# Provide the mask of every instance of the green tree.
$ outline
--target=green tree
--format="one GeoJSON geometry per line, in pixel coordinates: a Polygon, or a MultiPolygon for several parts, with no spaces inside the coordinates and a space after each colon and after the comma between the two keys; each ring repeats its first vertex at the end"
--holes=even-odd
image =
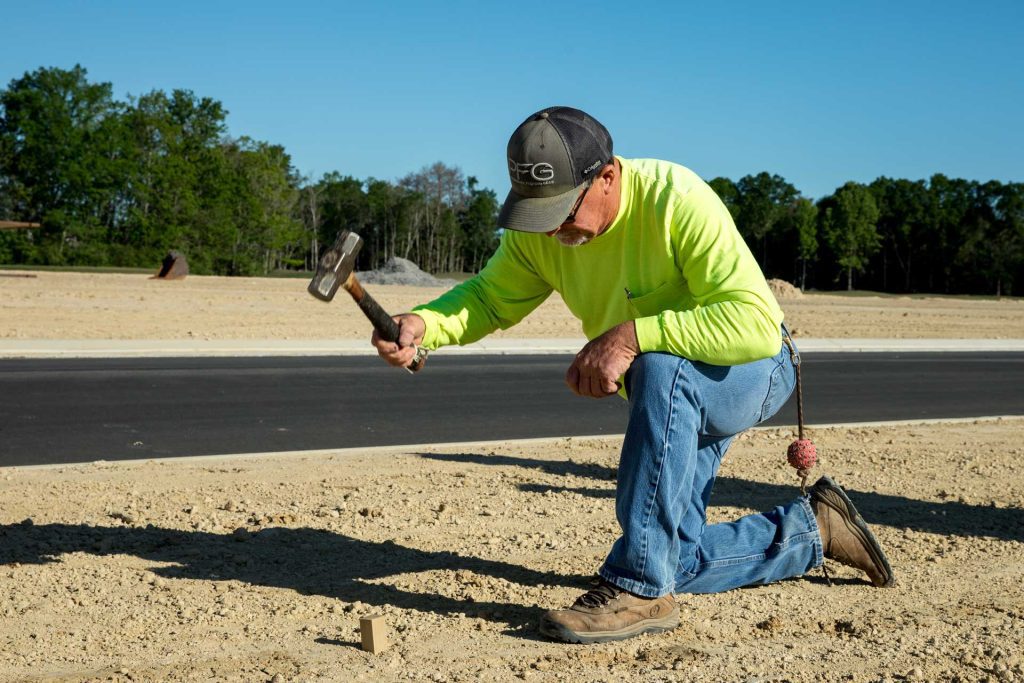
{"type": "Polygon", "coordinates": [[[818,251],[818,210],[815,204],[809,199],[800,196],[791,205],[789,217],[792,232],[796,237],[797,257],[800,268],[800,286],[802,290],[806,288],[807,272],[807,264],[816,258],[818,251]]]}
{"type": "Polygon", "coordinates": [[[962,235],[957,256],[957,265],[964,269],[963,277],[969,278],[966,286],[960,286],[968,290],[993,292],[997,296],[1011,292],[1016,275],[1021,268],[1024,257],[1024,198],[1020,184],[1003,185],[995,180],[978,185],[975,205],[970,209],[961,227],[962,235]]]}
{"type": "Polygon", "coordinates": [[[997,230],[995,211],[995,204],[1002,185],[995,181],[983,184],[971,183],[970,199],[966,206],[961,220],[954,226],[948,226],[950,243],[955,250],[948,291],[968,291],[980,287],[984,288],[991,271],[986,266],[992,263],[993,256],[989,250],[997,230]]]}
{"type": "Polygon", "coordinates": [[[127,188],[129,213],[120,235],[122,243],[133,249],[142,262],[151,262],[171,248],[185,249],[195,272],[211,272],[216,255],[208,250],[211,245],[228,242],[228,207],[223,205],[230,200],[230,168],[220,146],[225,130],[226,113],[220,103],[209,98],[199,98],[189,91],[179,89],[168,95],[160,91],[153,91],[133,101],[124,117],[124,124],[130,144],[133,173],[127,188]]]}
{"type": "Polygon", "coordinates": [[[13,210],[25,219],[42,222],[44,226],[37,249],[30,257],[34,261],[57,263],[102,260],[107,230],[117,218],[116,190],[122,185],[125,168],[120,150],[118,114],[121,107],[112,99],[110,83],[90,84],[85,69],[77,65],[73,69],[42,68],[13,80],[0,95],[0,146],[8,191],[13,200],[13,210]]]}
{"type": "Polygon", "coordinates": [[[996,230],[991,241],[992,259],[990,263],[989,278],[995,280],[995,295],[1012,294],[1014,285],[1024,276],[1024,183],[1011,183],[1001,186],[996,203],[996,230]]]}
{"type": "Polygon", "coordinates": [[[304,238],[308,248],[306,252],[304,268],[308,270],[314,269],[320,258],[319,247],[320,230],[323,223],[322,199],[323,191],[322,185],[308,182],[308,178],[304,178],[302,186],[299,188],[297,209],[303,226],[304,238]]]}
{"type": "Polygon", "coordinates": [[[902,275],[902,291],[912,291],[915,255],[921,248],[929,202],[928,191],[925,182],[880,177],[869,186],[879,210],[878,229],[883,243],[882,256],[882,289],[887,291],[891,288],[888,278],[889,262],[888,255],[892,255],[902,275]]]}
{"type": "Polygon", "coordinates": [[[847,182],[830,197],[823,201],[823,237],[836,257],[836,264],[846,273],[846,289],[853,290],[853,274],[863,272],[871,255],[879,249],[880,241],[876,225],[879,214],[877,206],[871,192],[863,185],[853,182],[847,182]]]}
{"type": "Polygon", "coordinates": [[[337,172],[332,172],[324,175],[320,182],[322,219],[321,236],[323,243],[329,246],[341,231],[350,230],[358,233],[371,248],[362,250],[358,256],[360,269],[375,268],[380,265],[377,252],[378,235],[371,218],[371,209],[368,197],[364,189],[364,182],[351,176],[344,176],[337,172]]]}
{"type": "Polygon", "coordinates": [[[371,178],[367,182],[366,196],[372,223],[376,228],[374,233],[375,258],[381,263],[399,254],[399,249],[409,241],[408,235],[413,229],[413,216],[419,213],[418,208],[421,197],[386,181],[371,178]]]}
{"type": "Polygon", "coordinates": [[[422,269],[436,272],[457,269],[457,258],[462,248],[461,237],[456,216],[464,207],[467,199],[465,178],[458,167],[448,166],[441,162],[435,163],[405,177],[398,184],[404,189],[418,196],[421,200],[414,215],[403,257],[414,259],[422,269]]]}
{"type": "MultiPolygon", "coordinates": [[[[6,230],[0,230],[0,263],[18,262],[23,260],[23,255],[31,248],[30,238],[24,231],[6,230]]],[[[0,146],[0,220],[16,220],[19,216],[10,177],[6,172],[7,166],[2,146],[0,146]]]]}
{"type": "Polygon", "coordinates": [[[303,232],[301,224],[294,214],[294,208],[298,197],[297,178],[291,167],[289,157],[280,146],[243,138],[223,143],[223,149],[234,173],[235,198],[234,205],[234,229],[232,238],[229,274],[247,275],[268,273],[283,266],[293,253],[301,253],[303,232]]]}
{"type": "Polygon", "coordinates": [[[459,221],[463,236],[463,248],[459,270],[466,270],[478,273],[497,247],[498,237],[496,226],[499,207],[496,193],[489,189],[479,189],[477,177],[470,176],[467,181],[469,199],[464,209],[459,215],[459,221]]]}
{"type": "Polygon", "coordinates": [[[717,177],[707,182],[709,185],[718,196],[729,211],[734,221],[739,221],[739,201],[740,197],[738,188],[734,182],[728,178],[722,177],[717,177]]]}
{"type": "Polygon", "coordinates": [[[736,201],[738,209],[737,226],[754,253],[760,252],[760,264],[763,271],[768,272],[768,238],[773,229],[784,219],[789,206],[794,202],[798,194],[794,186],[787,182],[780,176],[762,172],[756,175],[747,175],[740,179],[736,186],[738,197],[736,201]]]}
{"type": "Polygon", "coordinates": [[[925,290],[930,291],[952,292],[958,288],[955,271],[958,264],[963,262],[962,245],[966,234],[978,226],[967,227],[978,217],[971,213],[976,204],[977,183],[961,179],[949,178],[941,174],[934,174],[929,181],[928,201],[922,233],[913,243],[926,261],[926,273],[925,290]]]}

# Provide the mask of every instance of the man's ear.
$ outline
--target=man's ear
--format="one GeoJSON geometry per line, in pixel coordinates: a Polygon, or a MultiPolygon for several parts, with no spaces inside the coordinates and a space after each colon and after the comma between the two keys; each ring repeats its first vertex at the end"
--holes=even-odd
{"type": "Polygon", "coordinates": [[[598,177],[602,184],[602,190],[607,193],[614,185],[615,178],[619,171],[618,170],[614,158],[612,161],[601,168],[598,177]]]}

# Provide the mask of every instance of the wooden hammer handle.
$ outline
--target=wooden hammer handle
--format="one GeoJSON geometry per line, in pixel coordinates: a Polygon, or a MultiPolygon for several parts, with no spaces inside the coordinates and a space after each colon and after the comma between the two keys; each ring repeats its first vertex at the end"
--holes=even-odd
{"type": "MultiPolygon", "coordinates": [[[[343,286],[350,294],[383,340],[398,343],[400,331],[398,325],[393,319],[375,300],[369,293],[365,291],[353,273],[348,277],[343,286]]],[[[410,372],[416,372],[423,368],[429,350],[417,346],[415,358],[407,368],[410,372]]]]}

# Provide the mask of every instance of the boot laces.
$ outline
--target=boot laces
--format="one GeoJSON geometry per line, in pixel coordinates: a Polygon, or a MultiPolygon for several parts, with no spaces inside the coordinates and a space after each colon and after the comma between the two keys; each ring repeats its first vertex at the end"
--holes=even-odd
{"type": "Polygon", "coordinates": [[[598,579],[595,583],[595,587],[584,594],[577,599],[576,604],[583,607],[594,608],[600,607],[607,604],[625,591],[603,580],[598,579]]]}

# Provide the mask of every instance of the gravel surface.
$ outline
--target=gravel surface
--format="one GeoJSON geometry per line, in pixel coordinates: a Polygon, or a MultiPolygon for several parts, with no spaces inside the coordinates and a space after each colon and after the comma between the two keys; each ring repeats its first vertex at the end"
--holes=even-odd
{"type": "MultiPolygon", "coordinates": [[[[939,425],[810,430],[822,456],[819,468],[844,484],[888,552],[899,581],[893,589],[874,589],[854,571],[835,564],[831,586],[817,569],[805,578],[717,595],[682,596],[682,626],[674,632],[598,646],[567,646],[539,639],[535,624],[543,610],[568,605],[581,592],[616,536],[613,500],[619,439],[571,439],[305,456],[93,464],[55,468],[0,468],[0,681],[710,681],[1024,681],[1024,418],[939,425]],[[359,649],[359,617],[384,614],[392,647],[375,656],[359,649]]],[[[369,339],[370,325],[346,298],[326,306],[305,293],[306,280],[199,277],[170,282],[129,275],[42,272],[0,279],[0,339],[369,339]]],[[[803,295],[777,287],[787,320],[797,336],[827,338],[1024,338],[1024,300],[803,295]]],[[[792,434],[769,429],[739,436],[726,459],[713,498],[712,523],[769,507],[795,496],[794,477],[783,456],[792,434]]],[[[518,326],[495,336],[513,338],[579,337],[579,325],[554,296],[518,326]]],[[[442,293],[447,286],[372,285],[368,288],[385,308],[397,314],[442,293]]]]}
{"type": "MultiPolygon", "coordinates": [[[[164,461],[0,470],[0,681],[624,681],[1024,681],[1021,657],[1024,647],[1024,418],[940,425],[812,430],[822,458],[816,474],[828,472],[844,485],[888,551],[899,582],[894,589],[874,589],[855,571],[833,563],[831,587],[817,569],[804,578],[716,595],[682,596],[682,626],[675,631],[601,646],[567,646],[540,639],[534,626],[543,610],[568,604],[582,591],[616,535],[613,501],[618,439],[573,439],[304,456],[164,461]],[[359,616],[384,614],[392,646],[377,656],[359,650],[359,616]]],[[[712,523],[789,500],[798,492],[783,453],[793,434],[784,429],[743,434],[729,452],[713,495],[712,523]]]]}
{"type": "MultiPolygon", "coordinates": [[[[34,278],[0,277],[0,339],[39,340],[88,339],[259,339],[290,340],[370,339],[371,325],[343,291],[329,304],[315,299],[306,292],[307,280],[194,276],[174,281],[152,280],[143,275],[78,273],[39,271],[34,278]]],[[[778,295],[791,331],[797,336],[819,338],[883,338],[1024,339],[1024,299],[858,296],[807,293],[799,298],[788,298],[781,287],[778,295]]],[[[494,333],[491,338],[581,338],[580,326],[556,294],[515,327],[494,333]]],[[[445,292],[450,283],[440,286],[367,285],[367,289],[386,310],[396,315],[445,292]]]]}

